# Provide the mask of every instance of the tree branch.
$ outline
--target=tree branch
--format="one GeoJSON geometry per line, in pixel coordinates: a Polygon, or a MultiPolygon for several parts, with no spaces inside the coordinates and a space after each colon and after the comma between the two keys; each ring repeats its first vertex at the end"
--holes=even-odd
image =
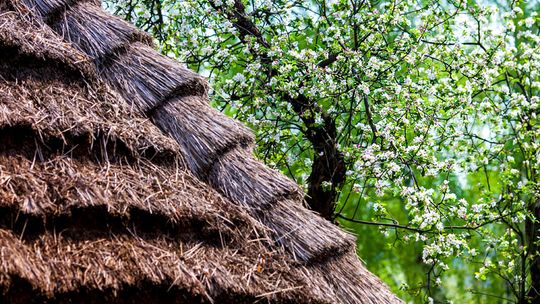
{"type": "MultiPolygon", "coordinates": [[[[306,199],[311,209],[318,212],[330,221],[333,216],[337,194],[337,189],[346,179],[346,167],[344,157],[337,147],[337,132],[334,119],[314,102],[304,95],[300,94],[295,97],[284,91],[282,98],[290,104],[307,129],[304,133],[312,145],[315,153],[311,174],[308,179],[308,191],[306,199]],[[318,116],[322,117],[323,123],[319,125],[314,119],[318,116]],[[324,186],[325,181],[331,183],[330,189],[324,186]]],[[[223,13],[239,32],[241,41],[247,42],[247,37],[254,37],[258,43],[268,49],[270,45],[265,39],[262,33],[246,14],[244,5],[240,0],[236,0],[233,7],[218,6],[214,1],[210,1],[211,6],[217,11],[223,13]]],[[[255,58],[259,58],[266,67],[270,76],[276,75],[280,72],[271,66],[270,56],[262,50],[255,51],[251,49],[252,54],[255,58]]],[[[324,60],[317,65],[322,68],[327,67],[336,61],[339,54],[335,53],[330,55],[328,59],[324,60]]]]}

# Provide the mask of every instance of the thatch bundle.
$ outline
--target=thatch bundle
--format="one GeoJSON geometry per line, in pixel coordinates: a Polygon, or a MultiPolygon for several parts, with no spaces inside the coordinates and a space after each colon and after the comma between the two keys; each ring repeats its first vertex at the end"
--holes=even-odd
{"type": "Polygon", "coordinates": [[[330,257],[339,256],[349,251],[354,244],[355,239],[351,236],[338,229],[329,222],[319,216],[292,201],[286,200],[278,202],[268,210],[261,211],[259,217],[270,230],[274,234],[277,241],[282,244],[291,251],[295,258],[312,263],[328,260],[330,257]]]}
{"type": "Polygon", "coordinates": [[[119,93],[135,107],[144,112],[150,113],[170,98],[187,95],[206,95],[207,89],[207,83],[199,76],[168,57],[158,56],[152,48],[141,43],[135,43],[126,49],[126,53],[115,54],[108,58],[104,59],[104,63],[97,66],[101,69],[101,74],[106,81],[113,87],[117,89],[119,93]]]}
{"type": "Polygon", "coordinates": [[[251,157],[253,137],[248,128],[210,108],[206,102],[207,84],[202,78],[174,61],[153,51],[148,36],[127,23],[102,11],[94,1],[60,0],[0,0],[0,160],[0,300],[11,302],[171,302],[216,302],[250,303],[261,299],[272,302],[351,303],[390,303],[399,302],[380,281],[366,270],[354,253],[354,238],[303,207],[302,194],[295,183],[251,157]]]}
{"type": "Polygon", "coordinates": [[[54,22],[48,21],[53,25],[53,29],[61,36],[93,59],[99,59],[113,54],[124,47],[128,46],[131,42],[142,41],[148,44],[152,44],[152,38],[147,34],[135,28],[129,26],[124,20],[118,19],[111,19],[100,7],[90,3],[81,2],[68,8],[63,14],[60,14],[54,22]]]}
{"type": "MultiPolygon", "coordinates": [[[[30,8],[33,14],[42,19],[46,19],[57,16],[64,11],[77,2],[77,0],[13,0],[9,2],[15,3],[15,9],[20,9],[23,4],[26,8],[30,8]]],[[[96,0],[85,0],[79,2],[90,2],[98,6],[100,5],[100,1],[96,0]]],[[[22,11],[25,12],[25,10],[22,11]]]]}
{"type": "Polygon", "coordinates": [[[253,135],[248,128],[236,121],[229,119],[221,113],[214,111],[205,100],[197,96],[187,96],[172,100],[154,110],[152,118],[156,125],[169,134],[180,144],[182,154],[186,156],[188,167],[197,175],[202,178],[207,178],[212,167],[226,152],[237,146],[248,148],[254,141],[253,135]]]}
{"type": "Polygon", "coordinates": [[[296,198],[297,201],[301,201],[302,196],[299,187],[295,183],[278,172],[267,167],[247,153],[241,149],[235,149],[224,155],[216,162],[210,173],[210,184],[224,195],[254,211],[268,209],[276,202],[284,198],[296,198]]]}

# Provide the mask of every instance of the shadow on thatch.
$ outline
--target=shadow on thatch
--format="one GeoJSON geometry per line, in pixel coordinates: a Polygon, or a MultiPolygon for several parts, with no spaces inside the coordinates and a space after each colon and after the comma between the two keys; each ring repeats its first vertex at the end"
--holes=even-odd
{"type": "Polygon", "coordinates": [[[224,243],[231,244],[237,235],[229,226],[229,231],[221,227],[211,226],[202,218],[187,218],[178,223],[172,222],[170,218],[162,214],[152,214],[145,210],[134,208],[125,211],[123,216],[111,214],[104,205],[79,208],[74,207],[66,210],[61,214],[49,215],[45,217],[30,213],[23,213],[16,207],[0,207],[0,229],[12,231],[21,241],[28,242],[34,241],[45,234],[61,234],[63,237],[80,241],[93,241],[113,236],[134,235],[144,240],[149,240],[161,237],[168,239],[172,242],[184,242],[201,241],[210,246],[222,247],[224,243]]]}
{"type": "MultiPolygon", "coordinates": [[[[12,288],[9,289],[6,295],[6,299],[11,303],[16,304],[35,304],[47,302],[53,304],[66,304],[77,303],[100,304],[104,303],[117,304],[133,304],[133,299],[137,299],[138,303],[182,304],[183,303],[203,303],[207,301],[207,297],[194,295],[190,289],[171,289],[172,282],[164,282],[160,284],[156,284],[152,282],[141,282],[134,286],[126,285],[119,288],[120,291],[113,289],[103,290],[97,291],[93,289],[82,289],[76,292],[68,292],[55,295],[54,301],[43,295],[36,295],[31,285],[26,281],[20,278],[14,278],[12,288]]],[[[261,300],[261,297],[249,296],[231,291],[222,294],[214,299],[215,303],[228,304],[266,302],[261,300]]],[[[296,300],[284,300],[282,304],[293,304],[298,303],[296,300]]]]}

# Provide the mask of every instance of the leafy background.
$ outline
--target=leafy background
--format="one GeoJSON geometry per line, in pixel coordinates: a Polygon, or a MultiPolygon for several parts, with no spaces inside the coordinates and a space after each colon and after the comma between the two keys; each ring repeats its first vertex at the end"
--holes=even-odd
{"type": "Polygon", "coordinates": [[[215,107],[249,125],[257,135],[257,155],[270,166],[279,169],[305,187],[311,207],[329,206],[330,211],[322,215],[358,235],[358,253],[369,269],[380,277],[404,300],[417,303],[523,303],[539,301],[540,262],[538,256],[540,201],[538,174],[540,156],[538,138],[540,134],[538,92],[540,88],[539,21],[536,1],[320,1],[291,1],[111,0],[104,3],[107,8],[153,34],[161,51],[208,77],[213,87],[211,98],[215,107]]]}

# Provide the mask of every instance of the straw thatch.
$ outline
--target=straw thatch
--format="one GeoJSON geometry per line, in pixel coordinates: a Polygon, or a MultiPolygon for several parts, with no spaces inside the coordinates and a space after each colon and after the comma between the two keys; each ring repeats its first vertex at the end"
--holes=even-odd
{"type": "Polygon", "coordinates": [[[144,32],[129,26],[125,21],[118,19],[112,19],[99,7],[91,3],[80,3],[69,8],[69,14],[60,14],[55,22],[51,24],[56,32],[74,45],[78,49],[94,59],[102,58],[105,56],[114,54],[114,52],[126,46],[135,41],[142,41],[151,44],[152,38],[144,32]]]}
{"type": "Polygon", "coordinates": [[[355,255],[354,238],[303,207],[303,193],[293,181],[265,166],[251,155],[253,136],[248,128],[208,107],[206,81],[176,62],[153,51],[150,38],[129,24],[102,11],[95,1],[59,0],[0,0],[0,172],[0,301],[17,303],[72,302],[103,303],[163,302],[250,303],[259,301],[286,303],[395,303],[399,302],[377,278],[370,274],[355,255]]]}
{"type": "Polygon", "coordinates": [[[254,139],[252,134],[247,128],[238,122],[227,118],[222,114],[213,110],[201,97],[195,96],[187,96],[174,99],[155,109],[152,114],[152,118],[156,125],[169,134],[179,143],[182,150],[182,154],[186,156],[186,160],[190,169],[201,178],[208,177],[210,169],[219,158],[227,151],[237,146],[248,148],[253,143],[254,139]]]}
{"type": "MultiPolygon", "coordinates": [[[[12,12],[7,11],[3,9],[0,14],[0,25],[3,29],[0,33],[0,43],[3,49],[3,52],[0,60],[11,60],[15,57],[21,57],[28,55],[42,59],[47,58],[48,64],[60,65],[64,67],[63,71],[70,70],[84,73],[87,78],[93,78],[94,71],[91,63],[86,56],[71,47],[59,37],[48,27],[34,20],[23,20],[12,12]]],[[[0,6],[5,6],[8,4],[4,2],[0,4],[0,6]]]]}
{"type": "Polygon", "coordinates": [[[122,52],[105,59],[103,63],[98,65],[101,70],[101,74],[105,80],[121,94],[125,99],[130,101],[134,107],[138,108],[141,112],[150,112],[162,103],[169,98],[181,95],[206,95],[207,85],[205,81],[199,76],[168,57],[161,56],[157,56],[153,49],[140,43],[134,43],[122,52]]]}

